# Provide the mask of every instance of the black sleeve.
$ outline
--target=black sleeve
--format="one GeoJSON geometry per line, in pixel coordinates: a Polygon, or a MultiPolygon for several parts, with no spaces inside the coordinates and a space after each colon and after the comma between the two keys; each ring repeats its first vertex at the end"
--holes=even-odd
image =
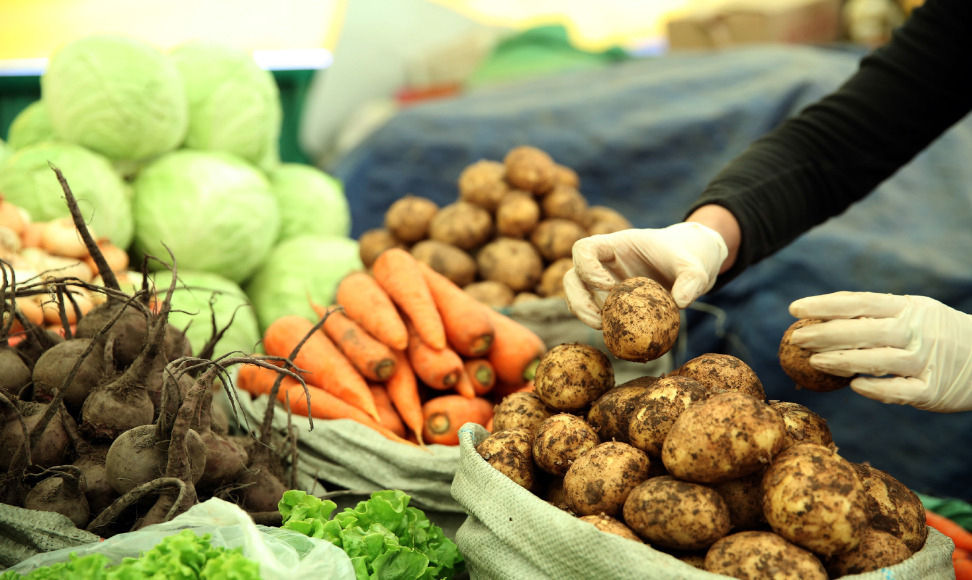
{"type": "Polygon", "coordinates": [[[751,265],[778,250],[809,229],[838,214],[876,188],[972,109],[972,0],[926,0],[894,34],[889,42],[862,59],[858,70],[839,89],[806,108],[757,141],[716,176],[689,211],[710,202],[726,207],[737,217],[743,233],[737,262],[719,278],[720,287],[751,265]]]}

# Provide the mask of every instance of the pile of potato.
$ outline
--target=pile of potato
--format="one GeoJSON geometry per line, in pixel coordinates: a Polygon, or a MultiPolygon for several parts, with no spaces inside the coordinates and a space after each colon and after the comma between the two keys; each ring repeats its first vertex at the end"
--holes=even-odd
{"type": "Polygon", "coordinates": [[[358,238],[362,262],[368,268],[380,252],[390,247],[402,247],[482,301],[495,307],[507,306],[518,300],[562,295],[562,276],[571,266],[571,250],[574,242],[588,235],[611,232],[631,227],[631,223],[617,211],[604,206],[590,206],[580,191],[579,179],[575,171],[554,161],[549,154],[533,146],[519,146],[510,150],[502,161],[480,159],[466,167],[458,177],[458,200],[442,207],[428,198],[410,194],[396,200],[386,210],[383,227],[366,231],[358,238]]]}
{"type": "MultiPolygon", "coordinates": [[[[502,473],[548,502],[608,532],[645,543],[707,571],[740,578],[829,578],[874,570],[903,561],[923,547],[927,534],[924,509],[917,495],[886,472],[863,463],[850,462],[838,453],[825,419],[799,403],[768,400],[758,376],[745,362],[729,354],[709,353],[693,358],[664,376],[644,376],[616,385],[608,354],[588,344],[566,343],[552,347],[538,363],[532,392],[513,393],[495,408],[492,433],[476,447],[480,455],[502,473]]],[[[638,334],[651,307],[656,309],[666,290],[647,279],[633,279],[615,288],[605,304],[604,317],[616,320],[604,328],[606,346],[619,343],[607,334],[638,334]],[[625,312],[610,312],[614,304],[625,304],[625,312]]],[[[651,357],[672,345],[655,341],[651,357]]],[[[669,298],[660,302],[676,308],[669,298]]]]}

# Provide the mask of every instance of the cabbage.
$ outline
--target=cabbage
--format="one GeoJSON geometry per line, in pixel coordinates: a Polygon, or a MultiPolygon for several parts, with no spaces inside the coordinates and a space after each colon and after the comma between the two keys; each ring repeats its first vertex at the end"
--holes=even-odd
{"type": "MultiPolygon", "coordinates": [[[[280,225],[280,215],[267,178],[253,166],[232,155],[218,152],[203,152],[183,149],[165,155],[148,165],[138,174],[133,183],[133,211],[135,223],[135,237],[133,246],[136,256],[151,255],[168,263],[169,257],[166,247],[173,252],[178,269],[197,270],[218,274],[238,283],[246,279],[263,260],[276,240],[280,225]]],[[[159,264],[149,264],[152,269],[159,269],[159,264]]]]}
{"type": "Polygon", "coordinates": [[[133,224],[132,211],[125,185],[106,158],[81,146],[69,143],[48,141],[21,148],[0,163],[0,191],[7,200],[25,210],[34,221],[45,221],[70,215],[62,189],[48,162],[59,168],[67,181],[88,225],[96,236],[109,238],[114,244],[127,249],[133,237],[133,224]]]}
{"type": "MultiPolygon", "coordinates": [[[[234,282],[213,273],[177,269],[178,282],[172,296],[172,311],[169,316],[169,322],[179,328],[185,329],[194,354],[198,354],[202,348],[213,335],[212,316],[215,315],[217,330],[226,327],[226,332],[217,343],[213,358],[236,351],[248,354],[257,351],[261,337],[255,312],[243,290],[234,282]]],[[[152,275],[156,289],[161,292],[171,284],[171,270],[162,270],[152,275]]]]}
{"type": "Polygon", "coordinates": [[[274,161],[279,161],[277,145],[281,130],[282,111],[277,84],[271,73],[261,68],[249,54],[238,49],[212,42],[194,41],[179,46],[170,53],[170,57],[179,71],[188,95],[189,113],[189,126],[184,146],[192,149],[225,151],[236,155],[262,168],[270,168],[274,161]]]}
{"type": "Polygon", "coordinates": [[[175,149],[184,139],[188,123],[188,109],[185,89],[176,67],[166,54],[145,41],[118,35],[91,35],[70,42],[54,52],[41,79],[41,94],[55,131],[62,139],[83,145],[113,159],[143,159],[175,149]]]}
{"type": "Polygon", "coordinates": [[[330,305],[333,301],[338,282],[349,272],[364,268],[359,257],[357,241],[347,237],[312,235],[303,235],[280,242],[271,252],[263,264],[245,285],[244,289],[254,305],[262,330],[279,317],[286,315],[297,315],[316,320],[316,315],[308,302],[308,298],[317,304],[330,305]]]}
{"type": "Polygon", "coordinates": [[[7,136],[9,146],[14,149],[19,149],[32,144],[56,139],[54,130],[49,117],[42,101],[34,101],[15,116],[9,127],[7,136]]]}
{"type": "Polygon", "coordinates": [[[12,154],[11,147],[4,143],[3,139],[0,139],[0,164],[5,159],[12,154]]]}
{"type": "Polygon", "coordinates": [[[350,234],[351,220],[349,205],[341,183],[326,173],[312,166],[296,163],[285,163],[269,174],[273,193],[276,195],[282,218],[281,231],[278,240],[282,241],[303,234],[312,234],[342,236],[346,237],[350,234]]]}

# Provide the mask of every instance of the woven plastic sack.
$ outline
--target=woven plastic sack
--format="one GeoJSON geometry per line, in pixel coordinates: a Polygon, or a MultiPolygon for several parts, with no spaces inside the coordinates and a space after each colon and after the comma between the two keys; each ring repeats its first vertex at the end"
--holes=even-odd
{"type": "Polygon", "coordinates": [[[68,518],[60,513],[28,509],[6,504],[0,504],[0,569],[14,565],[36,554],[97,542],[100,538],[92,533],[80,529],[68,518]]]}
{"type": "Polygon", "coordinates": [[[126,557],[136,557],[155,546],[164,538],[185,529],[192,530],[198,535],[210,534],[213,547],[242,548],[242,555],[260,564],[260,575],[263,580],[291,580],[295,578],[324,578],[340,580],[355,580],[355,574],[350,559],[343,550],[326,540],[314,538],[286,529],[256,525],[247,513],[234,504],[215,498],[198,504],[168,522],[149,526],[137,531],[118,534],[104,541],[38,554],[9,569],[23,575],[34,569],[65,561],[74,553],[79,557],[94,553],[104,554],[114,564],[126,557]]]}
{"type": "MultiPolygon", "coordinates": [[[[644,544],[603,532],[539,498],[490,466],[474,449],[489,433],[483,427],[469,423],[460,429],[460,461],[452,489],[455,500],[465,507],[469,515],[457,531],[455,541],[466,560],[471,579],[493,579],[528,578],[532,580],[574,578],[608,578],[615,580],[642,578],[658,578],[686,580],[711,580],[728,577],[703,571],[644,544]]],[[[930,528],[926,545],[909,559],[894,566],[864,574],[844,577],[862,580],[911,580],[950,579],[955,577],[951,557],[954,545],[950,539],[930,528]]]]}

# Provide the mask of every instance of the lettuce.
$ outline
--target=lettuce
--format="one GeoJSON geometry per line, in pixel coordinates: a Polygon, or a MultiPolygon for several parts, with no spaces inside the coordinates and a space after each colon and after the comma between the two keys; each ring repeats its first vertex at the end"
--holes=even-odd
{"type": "Polygon", "coordinates": [[[464,560],[457,547],[420,509],[408,505],[411,497],[399,490],[385,490],[374,492],[369,499],[359,502],[355,508],[347,508],[331,517],[337,505],[329,500],[323,500],[298,490],[288,490],[282,497],[278,508],[283,518],[283,527],[311,536],[325,539],[340,547],[350,556],[358,580],[392,578],[404,580],[429,580],[451,578],[464,571],[464,560]]]}

